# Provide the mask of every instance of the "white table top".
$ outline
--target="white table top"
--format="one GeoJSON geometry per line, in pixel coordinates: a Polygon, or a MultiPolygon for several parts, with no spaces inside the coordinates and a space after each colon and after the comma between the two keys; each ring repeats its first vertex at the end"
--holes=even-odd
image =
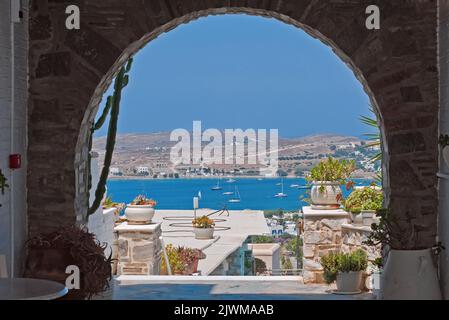
{"type": "Polygon", "coordinates": [[[0,300],[51,300],[59,298],[67,294],[68,290],[65,286],[57,282],[39,279],[19,278],[14,278],[12,279],[0,279],[0,300]]]}

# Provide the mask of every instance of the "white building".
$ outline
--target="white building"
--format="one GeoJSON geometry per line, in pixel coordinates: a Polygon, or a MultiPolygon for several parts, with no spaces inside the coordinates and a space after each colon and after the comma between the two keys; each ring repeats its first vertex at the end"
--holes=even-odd
{"type": "Polygon", "coordinates": [[[149,175],[150,173],[150,171],[148,167],[140,166],[142,167],[137,167],[136,170],[137,174],[145,175],[149,175]]]}
{"type": "Polygon", "coordinates": [[[271,235],[276,238],[281,236],[284,232],[284,227],[281,225],[273,223],[274,224],[271,224],[269,228],[270,228],[271,235]]]}
{"type": "Polygon", "coordinates": [[[297,231],[296,224],[295,222],[287,222],[286,221],[284,229],[286,234],[287,233],[291,235],[295,236],[297,235],[297,231]]]}
{"type": "Polygon", "coordinates": [[[116,167],[111,167],[110,170],[110,174],[114,176],[118,176],[122,175],[122,172],[120,168],[116,167]]]}

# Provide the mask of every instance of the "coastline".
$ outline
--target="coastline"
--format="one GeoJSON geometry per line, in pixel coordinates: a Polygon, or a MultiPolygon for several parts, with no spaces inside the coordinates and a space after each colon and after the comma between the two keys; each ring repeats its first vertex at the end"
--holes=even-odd
{"type": "MultiPolygon", "coordinates": [[[[201,176],[189,177],[169,178],[165,178],[161,177],[155,178],[148,176],[108,176],[108,180],[120,181],[121,180],[125,181],[128,180],[157,180],[155,181],[162,180],[196,180],[201,179],[208,180],[206,179],[214,180],[221,179],[225,180],[230,179],[259,179],[267,180],[290,179],[305,179],[305,176],[297,176],[275,177],[251,176],[224,176],[220,177],[212,176],[201,176]]],[[[366,180],[375,179],[375,177],[365,176],[367,177],[355,177],[352,179],[359,180],[366,180]]]]}

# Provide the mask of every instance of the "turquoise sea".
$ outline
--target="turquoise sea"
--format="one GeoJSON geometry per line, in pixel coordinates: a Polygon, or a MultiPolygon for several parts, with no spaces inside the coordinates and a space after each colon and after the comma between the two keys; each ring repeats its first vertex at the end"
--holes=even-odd
{"type": "MultiPolygon", "coordinates": [[[[231,183],[226,182],[227,179],[220,179],[222,190],[216,191],[211,190],[217,183],[218,179],[201,179],[153,179],[131,180],[108,180],[108,195],[112,197],[115,202],[129,203],[137,194],[143,194],[156,200],[158,209],[192,209],[193,198],[201,192],[200,208],[222,209],[225,205],[230,210],[252,209],[257,210],[269,210],[282,209],[290,211],[297,210],[307,204],[299,198],[303,197],[307,198],[307,190],[290,187],[294,185],[306,186],[305,178],[284,178],[284,193],[289,196],[282,198],[277,198],[273,196],[281,191],[281,179],[267,178],[260,180],[256,178],[234,178],[235,182],[231,183]],[[230,203],[229,199],[234,195],[223,195],[224,192],[235,192],[236,188],[240,194],[240,203],[230,203]]],[[[373,181],[367,180],[356,180],[356,185],[368,185],[373,181]]]]}

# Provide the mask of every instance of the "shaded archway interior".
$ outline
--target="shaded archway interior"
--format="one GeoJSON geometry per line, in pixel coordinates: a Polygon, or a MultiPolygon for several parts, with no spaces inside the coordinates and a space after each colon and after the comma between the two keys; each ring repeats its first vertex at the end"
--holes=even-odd
{"type": "MultiPolygon", "coordinates": [[[[436,232],[437,198],[436,174],[438,167],[437,131],[438,116],[438,82],[436,32],[437,4],[429,1],[419,2],[400,1],[394,4],[376,1],[384,15],[381,30],[367,30],[365,26],[365,8],[373,1],[343,1],[335,2],[279,0],[275,1],[227,1],[152,1],[122,5],[109,0],[93,6],[89,1],[79,0],[81,10],[87,17],[80,31],[72,31],[52,29],[56,35],[33,31],[30,37],[30,93],[30,146],[29,191],[40,190],[42,195],[29,197],[29,211],[30,231],[55,228],[64,223],[81,223],[85,220],[86,198],[89,193],[86,189],[87,135],[103,94],[122,65],[149,41],[181,24],[209,15],[241,13],[274,18],[302,29],[327,45],[348,65],[362,84],[378,115],[384,142],[384,173],[387,195],[396,199],[394,205],[395,215],[412,220],[412,224],[419,227],[412,242],[433,245],[436,232]],[[62,134],[67,144],[65,158],[51,169],[37,157],[44,149],[57,145],[53,138],[54,134],[62,134]],[[50,197],[56,194],[51,182],[68,183],[61,197],[55,200],[50,197]],[[53,124],[56,117],[72,129],[65,132],[62,125],[47,127],[47,133],[40,133],[46,122],[53,124]],[[80,68],[66,67],[56,60],[58,56],[67,57],[67,63],[80,68]],[[45,113],[52,105],[55,112],[51,115],[45,113]],[[42,217],[41,210],[47,208],[48,215],[42,217]],[[65,210],[65,215],[57,217],[59,210],[65,210]],[[45,174],[51,175],[52,179],[45,179],[45,174]]],[[[32,11],[35,25],[30,27],[39,30],[40,25],[57,23],[64,14],[64,5],[55,3],[43,9],[36,1],[32,11]]]]}

